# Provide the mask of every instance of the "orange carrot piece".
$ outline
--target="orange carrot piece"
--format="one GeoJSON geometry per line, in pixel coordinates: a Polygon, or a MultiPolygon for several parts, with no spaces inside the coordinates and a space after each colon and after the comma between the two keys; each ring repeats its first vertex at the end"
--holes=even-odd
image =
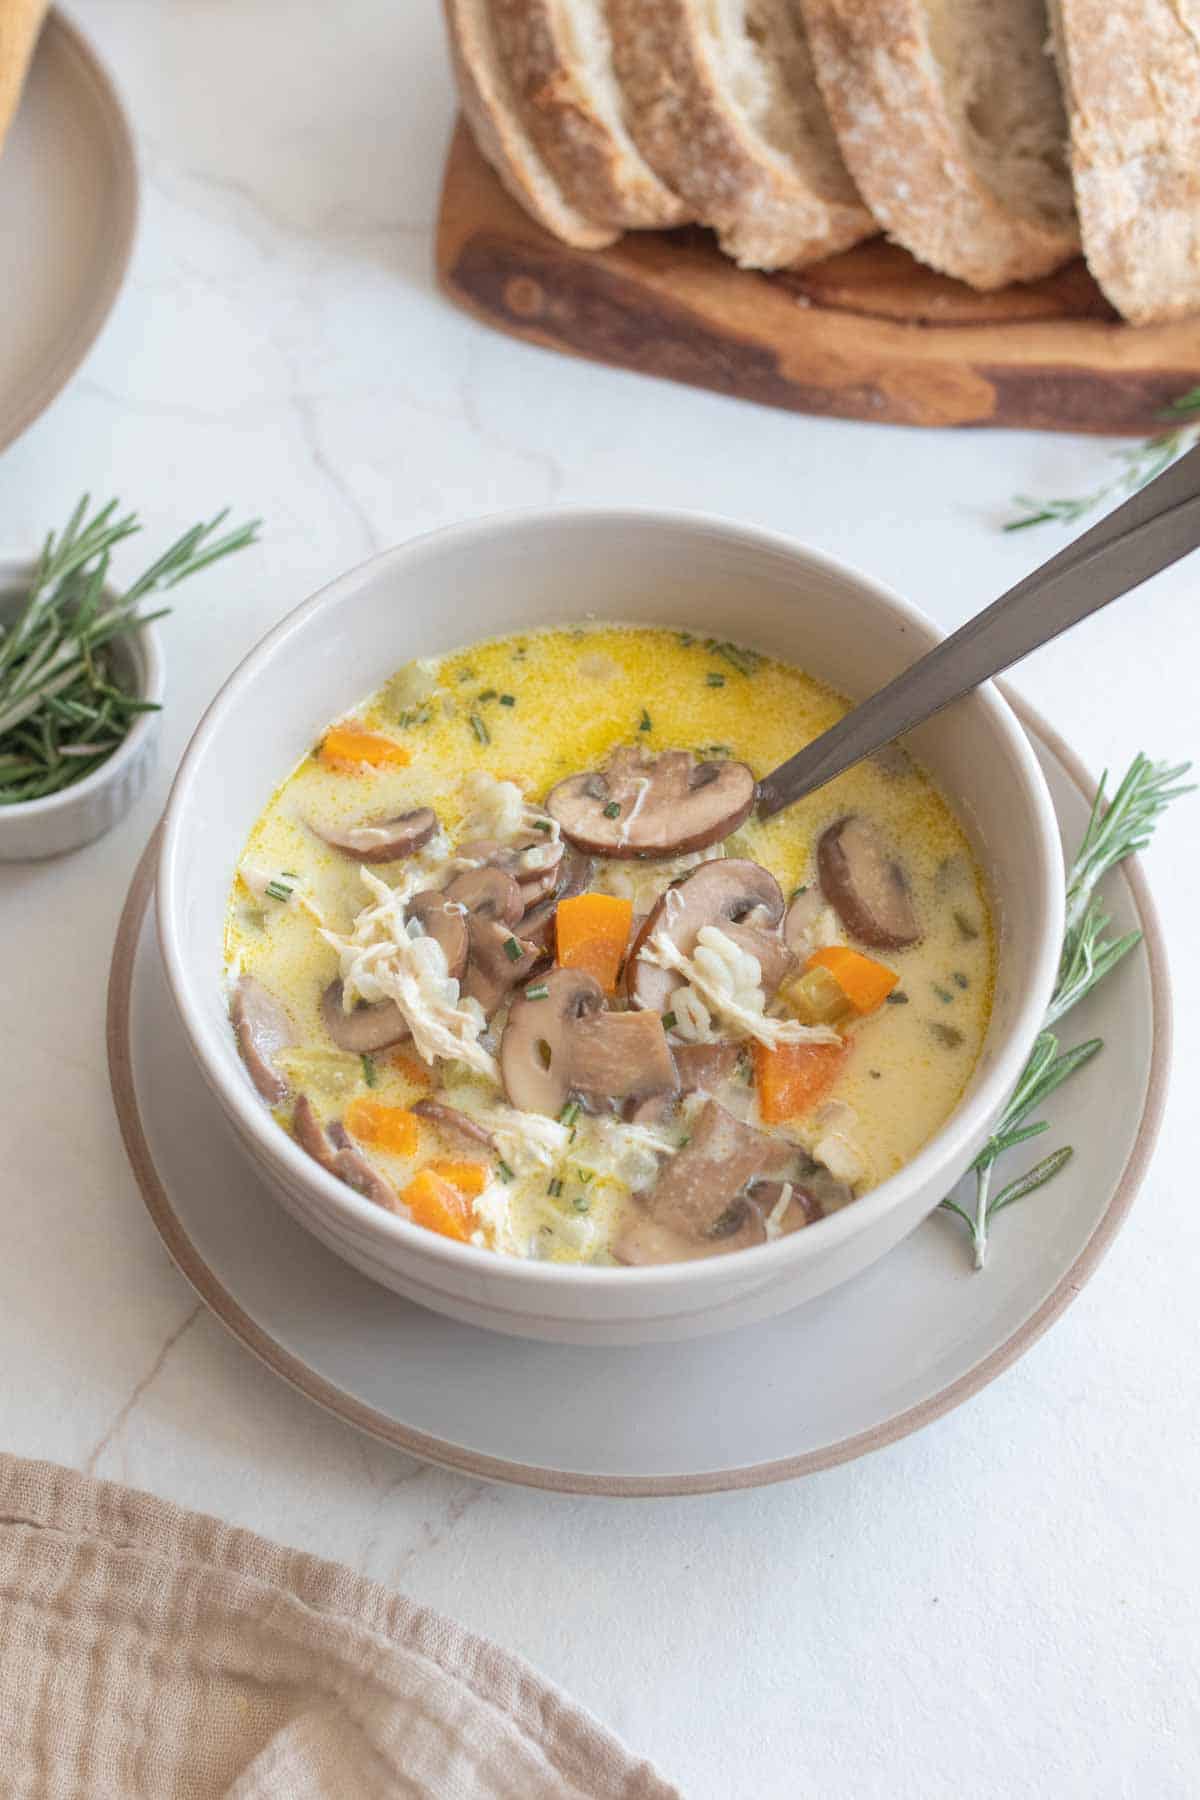
{"type": "Polygon", "coordinates": [[[609,994],[615,993],[619,972],[628,942],[633,910],[631,900],[599,893],[588,892],[559,902],[555,916],[558,966],[582,970],[592,975],[609,994]]]}
{"type": "Polygon", "coordinates": [[[426,1087],[431,1086],[431,1075],[427,1066],[417,1057],[401,1048],[397,1048],[387,1054],[387,1062],[397,1072],[416,1085],[426,1087]]]}
{"type": "Polygon", "coordinates": [[[365,1097],[357,1097],[347,1106],[344,1116],[344,1124],[347,1131],[360,1142],[391,1154],[410,1156],[417,1150],[419,1138],[418,1120],[411,1112],[365,1097]]]}
{"type": "Polygon", "coordinates": [[[469,1198],[457,1187],[429,1168],[423,1168],[410,1182],[400,1196],[409,1209],[413,1221],[425,1228],[460,1242],[469,1242],[472,1226],[472,1211],[469,1198]]]}
{"type": "Polygon", "coordinates": [[[427,1169],[468,1197],[474,1198],[484,1191],[490,1179],[490,1171],[487,1165],[471,1162],[436,1159],[426,1165],[427,1169]]]}
{"type": "Polygon", "coordinates": [[[760,1113],[765,1123],[774,1124],[795,1118],[809,1111],[820,1101],[839,1075],[849,1046],[843,1042],[782,1044],[772,1049],[756,1041],[753,1052],[760,1113]]]}
{"type": "Polygon", "coordinates": [[[882,1005],[899,981],[898,973],[856,949],[839,944],[816,949],[808,958],[805,967],[822,966],[830,972],[856,1011],[863,1016],[882,1005]]]}
{"type": "Polygon", "coordinates": [[[333,727],[326,733],[318,748],[318,757],[325,767],[343,771],[352,771],[365,765],[372,767],[398,767],[408,765],[412,759],[410,750],[394,740],[351,721],[333,727]]]}

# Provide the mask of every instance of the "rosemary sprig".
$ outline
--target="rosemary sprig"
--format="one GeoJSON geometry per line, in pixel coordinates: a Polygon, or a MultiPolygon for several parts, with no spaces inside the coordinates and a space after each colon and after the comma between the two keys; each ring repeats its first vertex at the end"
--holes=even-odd
{"type": "Polygon", "coordinates": [[[994,1165],[1003,1154],[1049,1129],[1047,1122],[1024,1123],[1052,1093],[1102,1049],[1102,1039],[1091,1038],[1063,1052],[1051,1027],[1084,998],[1142,940],[1140,931],[1109,937],[1110,918],[1094,891],[1111,868],[1147,846],[1162,812],[1170,802],[1193,789],[1181,784],[1191,765],[1154,764],[1139,753],[1110,800],[1106,801],[1107,773],[1101,780],[1085,832],[1067,877],[1065,930],[1058,975],[1043,1029],[997,1126],[972,1166],[975,1179],[974,1205],[970,1211],[947,1196],[940,1206],[962,1220],[971,1234],[976,1270],[985,1266],[991,1220],[998,1212],[1045,1185],[1066,1165],[1073,1153],[1070,1147],[1059,1148],[993,1196],[991,1187],[994,1165]]]}
{"type": "MultiPolygon", "coordinates": [[[[1119,474],[1090,493],[1079,496],[1041,500],[1025,495],[1014,495],[1012,503],[1019,512],[1002,527],[1007,533],[1050,522],[1072,525],[1103,504],[1137,492],[1165,470],[1200,438],[1200,425],[1175,425],[1131,447],[1117,450],[1111,454],[1124,468],[1119,474]]],[[[1200,385],[1185,392],[1163,409],[1162,416],[1165,421],[1195,418],[1200,412],[1200,385]]]]}
{"type": "Polygon", "coordinates": [[[104,595],[113,549],[142,528],[133,512],[120,517],[115,499],[89,516],[90,497],[84,494],[61,533],[48,535],[20,611],[7,628],[0,623],[0,806],[43,797],[75,784],[101,765],[121,743],[138,715],[156,707],[121,688],[112,654],[113,642],[171,609],[144,613],[140,604],[153,593],[173,586],[223,557],[254,542],[259,520],[217,536],[227,512],[191,528],[152,563],[122,595],[104,595]]]}

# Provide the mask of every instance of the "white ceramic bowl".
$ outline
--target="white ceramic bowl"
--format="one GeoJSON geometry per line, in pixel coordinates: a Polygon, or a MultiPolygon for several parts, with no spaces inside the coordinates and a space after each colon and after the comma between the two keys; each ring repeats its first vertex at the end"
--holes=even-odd
{"type": "MultiPolygon", "coordinates": [[[[158,712],[139,713],[122,743],[104,763],[82,780],[57,794],[0,808],[0,863],[50,858],[78,848],[106,833],[124,816],[143,789],[154,765],[159,718],[158,712]]],[[[155,625],[144,625],[113,643],[113,655],[130,687],[143,699],[161,706],[165,679],[160,641],[155,625]]],[[[28,559],[0,559],[0,616],[7,621],[19,607],[34,570],[28,559]]]]}
{"type": "Polygon", "coordinates": [[[158,925],[168,980],[198,1066],[249,1153],[287,1210],[339,1255],[387,1287],[462,1320],[518,1335],[607,1345],[680,1338],[763,1319],[828,1290],[879,1257],[923,1219],[976,1155],[1033,1042],[1053,986],[1063,919],[1061,850],[1054,813],[1038,766],[1016,719],[994,689],[980,690],[913,734],[912,748],[952,800],[986,871],[1000,932],[996,1000],[983,1055],[968,1092],[948,1122],[908,1166],[852,1206],[795,1235],[741,1253],[676,1265],[618,1270],[521,1261],[448,1241],[386,1213],[322,1171],[278,1128],[250,1086],[235,1049],[222,994],[221,943],[228,888],[249,831],[277,784],[326,725],[412,656],[436,656],[484,636],[592,618],[665,624],[734,638],[800,665],[851,696],[866,696],[937,641],[938,632],[921,614],[877,584],[828,558],[777,537],[699,516],[566,510],[477,520],[416,540],[353,571],[298,608],[243,662],[208,710],[184,758],[170,799],[158,873],[158,925]]]}

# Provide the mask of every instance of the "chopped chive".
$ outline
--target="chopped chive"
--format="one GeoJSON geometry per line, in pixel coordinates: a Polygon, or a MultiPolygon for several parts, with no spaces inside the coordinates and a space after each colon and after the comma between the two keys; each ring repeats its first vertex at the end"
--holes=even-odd
{"type": "Polygon", "coordinates": [[[965,990],[969,987],[969,980],[965,973],[961,971],[953,971],[952,978],[954,982],[960,989],[965,990]]]}
{"type": "Polygon", "coordinates": [[[265,894],[278,901],[287,902],[292,896],[293,890],[282,882],[273,879],[265,886],[265,894]]]}
{"type": "Polygon", "coordinates": [[[485,724],[478,714],[471,714],[469,722],[472,730],[479,743],[485,745],[490,743],[490,734],[485,724]]]}
{"type": "Polygon", "coordinates": [[[809,884],[800,884],[792,890],[789,901],[793,901],[809,891],[809,884]]]}
{"type": "Polygon", "coordinates": [[[581,1109],[578,1101],[569,1101],[561,1110],[559,1116],[559,1122],[566,1126],[573,1126],[581,1109]]]}
{"type": "Polygon", "coordinates": [[[577,1168],[576,1172],[578,1180],[585,1185],[591,1182],[595,1177],[595,1171],[581,1168],[577,1168]]]}
{"type": "Polygon", "coordinates": [[[549,989],[546,984],[542,983],[524,988],[525,998],[532,1001],[543,1000],[549,997],[549,989]]]}
{"type": "Polygon", "coordinates": [[[504,693],[499,695],[499,702],[502,706],[509,707],[514,707],[516,703],[515,695],[504,693]]]}
{"type": "Polygon", "coordinates": [[[571,1203],[574,1211],[582,1214],[587,1213],[590,1209],[590,1197],[585,1193],[573,1195],[571,1203]]]}
{"type": "Polygon", "coordinates": [[[653,728],[651,718],[647,711],[643,709],[638,729],[641,732],[651,732],[653,728]]]}
{"type": "Polygon", "coordinates": [[[514,1173],[510,1166],[502,1159],[498,1161],[497,1170],[500,1177],[505,1183],[511,1182],[514,1178],[514,1173]]]}
{"type": "Polygon", "coordinates": [[[614,801],[610,801],[603,809],[604,816],[611,819],[616,818],[620,815],[620,804],[614,801]]]}
{"type": "Polygon", "coordinates": [[[476,674],[476,670],[470,667],[466,667],[459,672],[458,679],[460,683],[464,683],[475,678],[476,674]]]}
{"type": "Polygon", "coordinates": [[[280,872],[282,878],[286,879],[295,880],[299,879],[297,872],[284,870],[280,872]]]}
{"type": "Polygon", "coordinates": [[[931,1021],[930,1030],[937,1039],[948,1048],[957,1048],[963,1043],[963,1033],[955,1027],[945,1024],[940,1021],[931,1021]]]}
{"type": "Polygon", "coordinates": [[[696,641],[694,635],[689,632],[683,631],[676,634],[679,642],[685,647],[689,647],[696,641]]]}
{"type": "Polygon", "coordinates": [[[361,1058],[363,1077],[366,1084],[370,1089],[376,1087],[378,1080],[376,1065],[373,1056],[364,1053],[361,1058]]]}
{"type": "Polygon", "coordinates": [[[678,1141],[677,1148],[681,1150],[687,1146],[691,1141],[690,1135],[686,1135],[678,1141]]]}
{"type": "Polygon", "coordinates": [[[937,983],[931,983],[933,990],[936,995],[943,1004],[950,1004],[953,999],[953,995],[945,988],[937,983]]]}
{"type": "Polygon", "coordinates": [[[706,676],[706,682],[709,687],[716,688],[725,686],[725,677],[722,673],[715,671],[709,671],[706,676]]]}
{"type": "Polygon", "coordinates": [[[552,822],[547,819],[538,819],[533,822],[533,828],[544,833],[549,834],[553,828],[552,822]]]}
{"type": "Polygon", "coordinates": [[[894,1005],[904,1005],[909,1003],[909,996],[904,992],[900,990],[896,990],[886,996],[887,1004],[894,1005]]]}
{"type": "Polygon", "coordinates": [[[494,688],[489,688],[479,693],[477,697],[478,703],[486,703],[497,698],[497,690],[494,688]]]}
{"type": "Polygon", "coordinates": [[[520,962],[523,953],[520,945],[515,937],[511,936],[505,940],[504,946],[505,954],[512,963],[520,962]]]}
{"type": "Polygon", "coordinates": [[[977,939],[979,935],[978,928],[966,914],[960,909],[956,909],[953,914],[953,918],[961,936],[967,940],[977,939]]]}
{"type": "Polygon", "coordinates": [[[555,1198],[561,1196],[563,1189],[563,1182],[561,1178],[554,1178],[547,1185],[547,1194],[555,1198]]]}
{"type": "Polygon", "coordinates": [[[677,1023],[677,1017],[674,1011],[669,1011],[663,1015],[662,1021],[664,1030],[669,1031],[673,1029],[677,1023]]]}

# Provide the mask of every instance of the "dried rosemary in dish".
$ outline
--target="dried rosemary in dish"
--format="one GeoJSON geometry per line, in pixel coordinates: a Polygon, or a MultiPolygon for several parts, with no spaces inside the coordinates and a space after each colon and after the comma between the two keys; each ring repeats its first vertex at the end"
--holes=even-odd
{"type": "Polygon", "coordinates": [[[0,806],[40,799],[74,785],[100,766],[121,744],[138,715],[157,708],[126,687],[112,649],[118,640],[171,609],[143,614],[141,604],[152,593],[172,587],[223,557],[254,542],[259,522],[254,520],[218,537],[226,512],[185,532],[119,596],[104,592],[114,546],[142,529],[135,513],[118,516],[115,499],[89,516],[90,497],[84,494],[61,533],[48,535],[32,580],[11,623],[0,625],[0,806]]]}

